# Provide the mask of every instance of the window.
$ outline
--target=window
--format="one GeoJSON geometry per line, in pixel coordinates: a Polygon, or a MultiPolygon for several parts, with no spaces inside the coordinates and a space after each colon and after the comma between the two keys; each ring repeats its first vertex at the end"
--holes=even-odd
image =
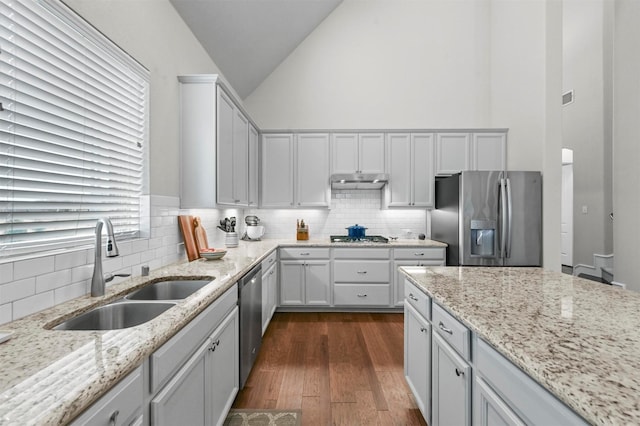
{"type": "Polygon", "coordinates": [[[119,237],[136,237],[140,231],[140,199],[145,181],[145,155],[148,120],[147,111],[149,84],[148,71],[121,50],[59,1],[0,0],[0,192],[0,257],[87,243],[93,239],[96,219],[109,216],[119,237]]]}

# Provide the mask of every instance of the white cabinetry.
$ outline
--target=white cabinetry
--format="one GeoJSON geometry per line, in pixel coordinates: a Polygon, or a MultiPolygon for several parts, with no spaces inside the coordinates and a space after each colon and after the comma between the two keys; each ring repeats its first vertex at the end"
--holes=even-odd
{"type": "Polygon", "coordinates": [[[431,325],[426,317],[425,317],[408,301],[404,305],[404,319],[405,323],[404,348],[404,367],[405,377],[409,386],[412,391],[418,406],[425,420],[430,424],[431,404],[431,339],[431,325]]]}
{"type": "Polygon", "coordinates": [[[475,387],[475,399],[474,403],[475,409],[474,415],[476,424],[480,426],[524,426],[525,424],[518,417],[500,398],[482,378],[476,378],[475,387]]]}
{"type": "Polygon", "coordinates": [[[473,133],[472,138],[471,157],[472,161],[471,170],[506,170],[506,133],[473,133]]]}
{"type": "Polygon", "coordinates": [[[280,306],[331,306],[330,295],[331,265],[329,258],[329,249],[319,248],[303,248],[299,249],[289,248],[282,248],[280,252],[280,306]]]}
{"type": "Polygon", "coordinates": [[[388,135],[387,154],[389,177],[387,200],[388,207],[433,207],[434,203],[434,135],[429,133],[393,133],[388,135]]]}
{"type": "Polygon", "coordinates": [[[141,417],[143,402],[143,367],[139,367],[119,382],[114,388],[109,391],[91,406],[82,414],[71,423],[74,426],[89,425],[112,425],[116,426],[132,424],[141,417]]]}
{"type": "Polygon", "coordinates": [[[445,248],[435,247],[417,247],[413,248],[394,248],[393,277],[393,302],[395,306],[402,306],[405,298],[404,289],[404,275],[397,269],[402,266],[444,266],[446,261],[446,255],[445,248]]]}
{"type": "Polygon", "coordinates": [[[226,91],[217,75],[188,75],[179,77],[180,85],[180,190],[181,208],[215,208],[218,204],[238,206],[247,206],[249,202],[249,135],[250,121],[238,105],[226,91]]]}
{"type": "Polygon", "coordinates": [[[262,207],[286,208],[297,207],[328,207],[330,190],[329,181],[329,134],[284,134],[264,134],[262,140],[262,207]]]}
{"type": "Polygon", "coordinates": [[[249,155],[248,159],[249,163],[248,178],[249,178],[248,191],[248,207],[258,207],[259,199],[258,190],[259,192],[259,134],[257,129],[251,124],[249,126],[249,155]]]}
{"type": "Polygon", "coordinates": [[[331,167],[331,173],[385,173],[385,146],[383,133],[334,133],[331,137],[331,150],[332,154],[331,167]]]}
{"type": "Polygon", "coordinates": [[[277,304],[278,278],[277,259],[277,252],[275,251],[262,261],[262,333],[264,334],[275,311],[277,304]]]}
{"type": "Polygon", "coordinates": [[[506,132],[489,132],[455,133],[437,133],[436,138],[435,154],[436,152],[435,175],[449,175],[468,170],[506,170],[506,142],[507,136],[506,132]]]}
{"type": "Polygon", "coordinates": [[[337,248],[333,250],[334,258],[334,277],[333,294],[335,306],[390,306],[390,250],[385,248],[337,248]]]}
{"type": "MultiPolygon", "coordinates": [[[[442,339],[438,333],[433,333],[432,354],[432,404],[432,426],[452,425],[467,426],[471,425],[471,366],[442,339]]],[[[434,328],[437,330],[434,320],[434,328]]]]}

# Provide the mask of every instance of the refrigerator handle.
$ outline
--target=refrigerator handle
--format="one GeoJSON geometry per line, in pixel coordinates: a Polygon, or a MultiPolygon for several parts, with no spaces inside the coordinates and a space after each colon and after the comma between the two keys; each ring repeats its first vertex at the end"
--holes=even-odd
{"type": "Polygon", "coordinates": [[[511,192],[510,179],[506,178],[505,180],[506,184],[507,206],[507,227],[506,248],[506,252],[505,257],[510,258],[512,243],[512,229],[513,223],[512,210],[512,196],[511,192]]]}
{"type": "Polygon", "coordinates": [[[501,258],[505,257],[506,248],[507,226],[507,204],[506,183],[504,178],[500,178],[500,202],[499,207],[500,233],[500,256],[501,258]]]}

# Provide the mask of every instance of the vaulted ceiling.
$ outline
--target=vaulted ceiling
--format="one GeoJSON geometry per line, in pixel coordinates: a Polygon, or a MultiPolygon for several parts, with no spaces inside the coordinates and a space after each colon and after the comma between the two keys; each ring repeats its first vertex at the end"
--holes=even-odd
{"type": "Polygon", "coordinates": [[[343,0],[169,0],[240,97],[245,98],[268,77],[271,73],[343,0]]]}

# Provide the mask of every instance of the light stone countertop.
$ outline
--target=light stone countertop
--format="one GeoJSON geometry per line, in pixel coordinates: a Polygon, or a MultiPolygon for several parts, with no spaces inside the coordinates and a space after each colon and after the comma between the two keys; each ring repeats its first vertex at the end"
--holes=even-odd
{"type": "Polygon", "coordinates": [[[107,287],[105,296],[93,298],[87,295],[1,326],[0,328],[16,332],[10,340],[0,345],[0,425],[55,424],[66,424],[83,411],[120,380],[137,367],[151,354],[233,285],[236,281],[278,247],[447,247],[444,243],[428,240],[400,240],[388,244],[374,243],[330,243],[327,239],[306,241],[284,240],[240,241],[238,248],[230,248],[223,259],[209,261],[202,259],[191,262],[183,261],[151,272],[149,276],[132,278],[107,287]],[[117,299],[148,282],[162,278],[180,278],[184,277],[215,278],[211,283],[156,318],[139,326],[113,331],[62,331],[49,329],[64,320],[117,299]]]}
{"type": "Polygon", "coordinates": [[[402,267],[409,279],[511,361],[591,423],[605,425],[640,424],[640,293],[634,292],[539,268],[425,267],[402,267]]]}

